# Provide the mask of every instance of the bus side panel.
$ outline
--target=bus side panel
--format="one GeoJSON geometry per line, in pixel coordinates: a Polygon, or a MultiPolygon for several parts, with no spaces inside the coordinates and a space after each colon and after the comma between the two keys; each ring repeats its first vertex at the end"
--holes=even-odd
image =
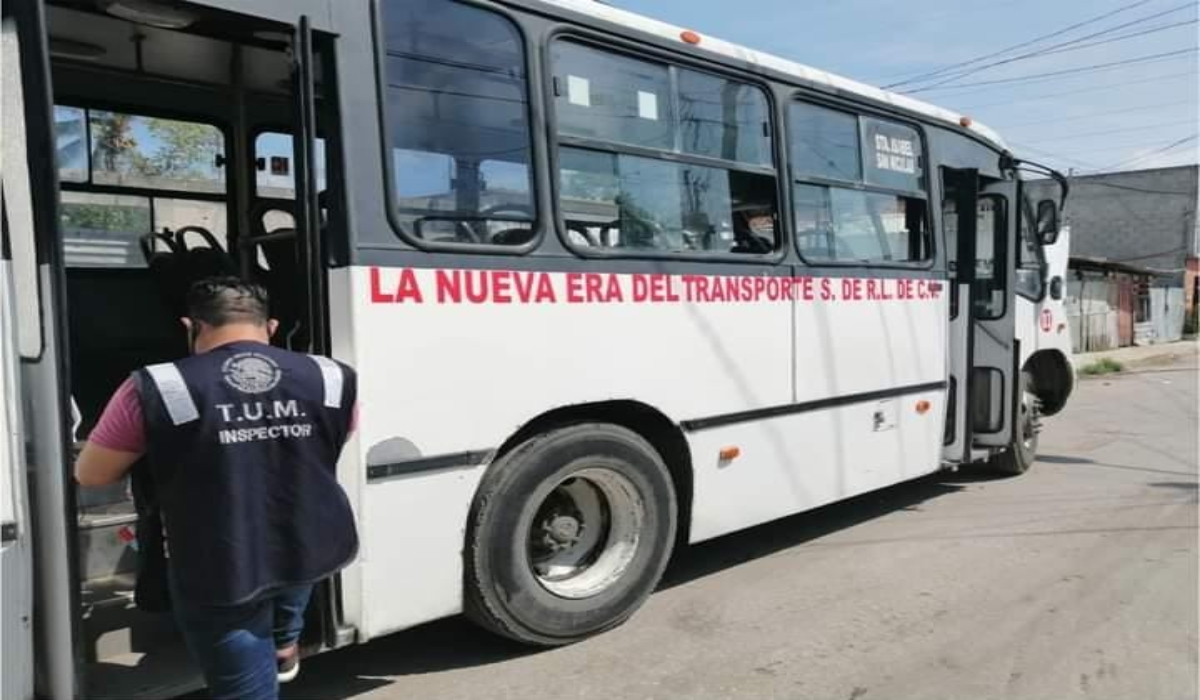
{"type": "MultiPolygon", "coordinates": [[[[924,299],[855,300],[851,298],[803,302],[796,304],[796,414],[750,424],[689,434],[695,465],[695,488],[691,541],[695,542],[927,474],[939,468],[946,395],[943,387],[913,391],[911,387],[937,385],[946,379],[946,304],[943,294],[929,292],[924,299]],[[744,456],[727,464],[702,457],[715,454],[724,445],[739,445],[744,456]],[[855,395],[896,390],[897,395],[856,401],[855,395]],[[844,398],[846,403],[829,407],[825,400],[844,398]],[[805,411],[805,403],[822,402],[805,411]]],[[[882,290],[895,290],[898,280],[870,280],[882,290]]],[[[929,289],[925,280],[913,281],[913,289],[929,289]]],[[[853,284],[868,280],[833,280],[853,284]]]]}
{"type": "Polygon", "coordinates": [[[694,543],[928,474],[938,469],[940,450],[940,412],[944,412],[944,391],[927,391],[883,402],[871,402],[766,420],[744,428],[717,429],[693,435],[689,440],[693,453],[715,454],[721,447],[732,444],[742,446],[743,458],[765,451],[769,456],[765,465],[740,459],[728,464],[712,459],[695,463],[695,497],[690,542],[694,543]],[[885,430],[872,430],[877,410],[889,403],[897,421],[885,430]],[[923,416],[902,408],[921,400],[929,401],[932,409],[923,416]]]}
{"type": "MultiPolygon", "coordinates": [[[[477,466],[526,422],[561,406],[629,398],[655,407],[674,421],[782,405],[791,401],[791,302],[784,298],[736,303],[686,303],[683,279],[675,275],[669,283],[681,301],[641,301],[631,275],[535,272],[517,282],[511,276],[488,277],[489,291],[483,295],[481,278],[475,276],[470,301],[464,278],[461,301],[454,301],[445,284],[454,274],[491,275],[489,271],[411,270],[396,268],[358,268],[353,271],[355,361],[360,377],[360,440],[370,474],[360,502],[362,601],[361,633],[372,637],[456,612],[461,608],[462,552],[468,510],[483,469],[477,466]],[[523,303],[518,288],[532,290],[523,303]]],[[[759,453],[764,469],[777,457],[759,453]]]]}

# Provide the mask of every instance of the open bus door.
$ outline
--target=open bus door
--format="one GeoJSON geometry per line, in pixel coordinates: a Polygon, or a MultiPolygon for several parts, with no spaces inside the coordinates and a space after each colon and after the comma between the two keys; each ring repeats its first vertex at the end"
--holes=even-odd
{"type": "Polygon", "coordinates": [[[65,372],[59,345],[63,333],[57,308],[62,286],[57,271],[57,183],[51,113],[48,59],[43,5],[31,0],[16,0],[3,3],[0,47],[2,160],[3,261],[0,265],[0,394],[3,398],[0,447],[2,479],[3,558],[2,563],[3,608],[2,697],[67,699],[78,695],[76,646],[78,594],[74,587],[72,523],[73,486],[66,460],[70,422],[62,379],[65,372]]]}
{"type": "Polygon", "coordinates": [[[948,462],[968,464],[987,451],[1008,447],[1012,441],[1020,394],[1019,348],[1016,332],[1013,294],[1015,278],[1016,181],[989,178],[972,169],[943,169],[944,192],[943,219],[955,271],[952,295],[950,345],[952,396],[946,434],[944,457],[948,462]]]}

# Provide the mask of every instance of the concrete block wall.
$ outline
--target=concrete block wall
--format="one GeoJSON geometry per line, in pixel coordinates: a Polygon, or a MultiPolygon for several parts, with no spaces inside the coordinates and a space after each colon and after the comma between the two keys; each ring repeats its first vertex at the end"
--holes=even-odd
{"type": "MultiPolygon", "coordinates": [[[[1073,177],[1064,216],[1071,225],[1071,255],[1098,257],[1166,271],[1178,272],[1182,287],[1182,273],[1189,258],[1197,255],[1196,220],[1198,167],[1186,166],[1073,177]]],[[[1042,180],[1029,183],[1033,199],[1049,196],[1057,190],[1042,180]]]]}

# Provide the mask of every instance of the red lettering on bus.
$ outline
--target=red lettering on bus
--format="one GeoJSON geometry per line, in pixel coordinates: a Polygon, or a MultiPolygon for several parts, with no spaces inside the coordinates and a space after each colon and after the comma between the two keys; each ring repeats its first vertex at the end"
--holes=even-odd
{"type": "Polygon", "coordinates": [[[466,273],[466,297],[468,302],[478,304],[485,303],[488,299],[488,285],[485,271],[470,271],[466,273]]]}
{"type": "Polygon", "coordinates": [[[605,276],[607,283],[604,296],[601,301],[606,303],[611,302],[622,302],[624,295],[617,275],[610,274],[605,276]]]}
{"type": "Polygon", "coordinates": [[[727,300],[727,297],[724,283],[726,278],[718,277],[713,277],[709,279],[712,283],[711,288],[711,301],[718,302],[723,302],[727,300]]]}
{"type": "Polygon", "coordinates": [[[532,299],[533,289],[536,282],[536,274],[525,272],[514,272],[514,284],[516,291],[517,299],[522,303],[529,303],[532,299]]]}
{"type": "Polygon", "coordinates": [[[436,296],[439,304],[450,303],[461,303],[462,298],[461,283],[462,271],[454,270],[437,270],[435,275],[436,285],[436,296]]]}
{"type": "Polygon", "coordinates": [[[584,273],[567,273],[566,279],[567,285],[567,303],[583,303],[585,300],[583,293],[584,273]]]}
{"type": "Polygon", "coordinates": [[[660,290],[660,300],[670,302],[676,302],[680,301],[680,295],[676,290],[674,284],[674,277],[664,274],[656,274],[652,276],[652,287],[657,286],[660,290]]]}
{"type": "Polygon", "coordinates": [[[767,279],[766,283],[767,295],[768,300],[777,301],[781,299],[781,286],[779,278],[775,277],[772,277],[767,279]]]}
{"type": "Polygon", "coordinates": [[[540,272],[537,276],[537,289],[534,301],[538,303],[548,302],[552,303],[556,302],[556,298],[553,285],[548,274],[540,272]]]}
{"type": "Polygon", "coordinates": [[[380,269],[376,267],[372,267],[369,271],[371,298],[372,303],[391,303],[395,301],[394,295],[385,293],[382,290],[380,269]]]}
{"type": "Polygon", "coordinates": [[[414,271],[408,268],[401,270],[400,276],[395,294],[395,303],[403,303],[410,300],[416,303],[423,303],[423,296],[414,271]]]}
{"type": "Polygon", "coordinates": [[[504,270],[491,271],[491,301],[498,304],[507,304],[512,302],[512,299],[510,286],[512,282],[511,276],[515,273],[504,270]]]}

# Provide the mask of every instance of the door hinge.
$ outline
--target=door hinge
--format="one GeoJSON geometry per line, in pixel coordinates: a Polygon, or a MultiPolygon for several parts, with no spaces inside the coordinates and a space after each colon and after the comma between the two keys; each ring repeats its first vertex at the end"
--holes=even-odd
{"type": "Polygon", "coordinates": [[[16,521],[7,521],[0,524],[0,543],[6,544],[17,540],[18,534],[18,529],[16,521]]]}

